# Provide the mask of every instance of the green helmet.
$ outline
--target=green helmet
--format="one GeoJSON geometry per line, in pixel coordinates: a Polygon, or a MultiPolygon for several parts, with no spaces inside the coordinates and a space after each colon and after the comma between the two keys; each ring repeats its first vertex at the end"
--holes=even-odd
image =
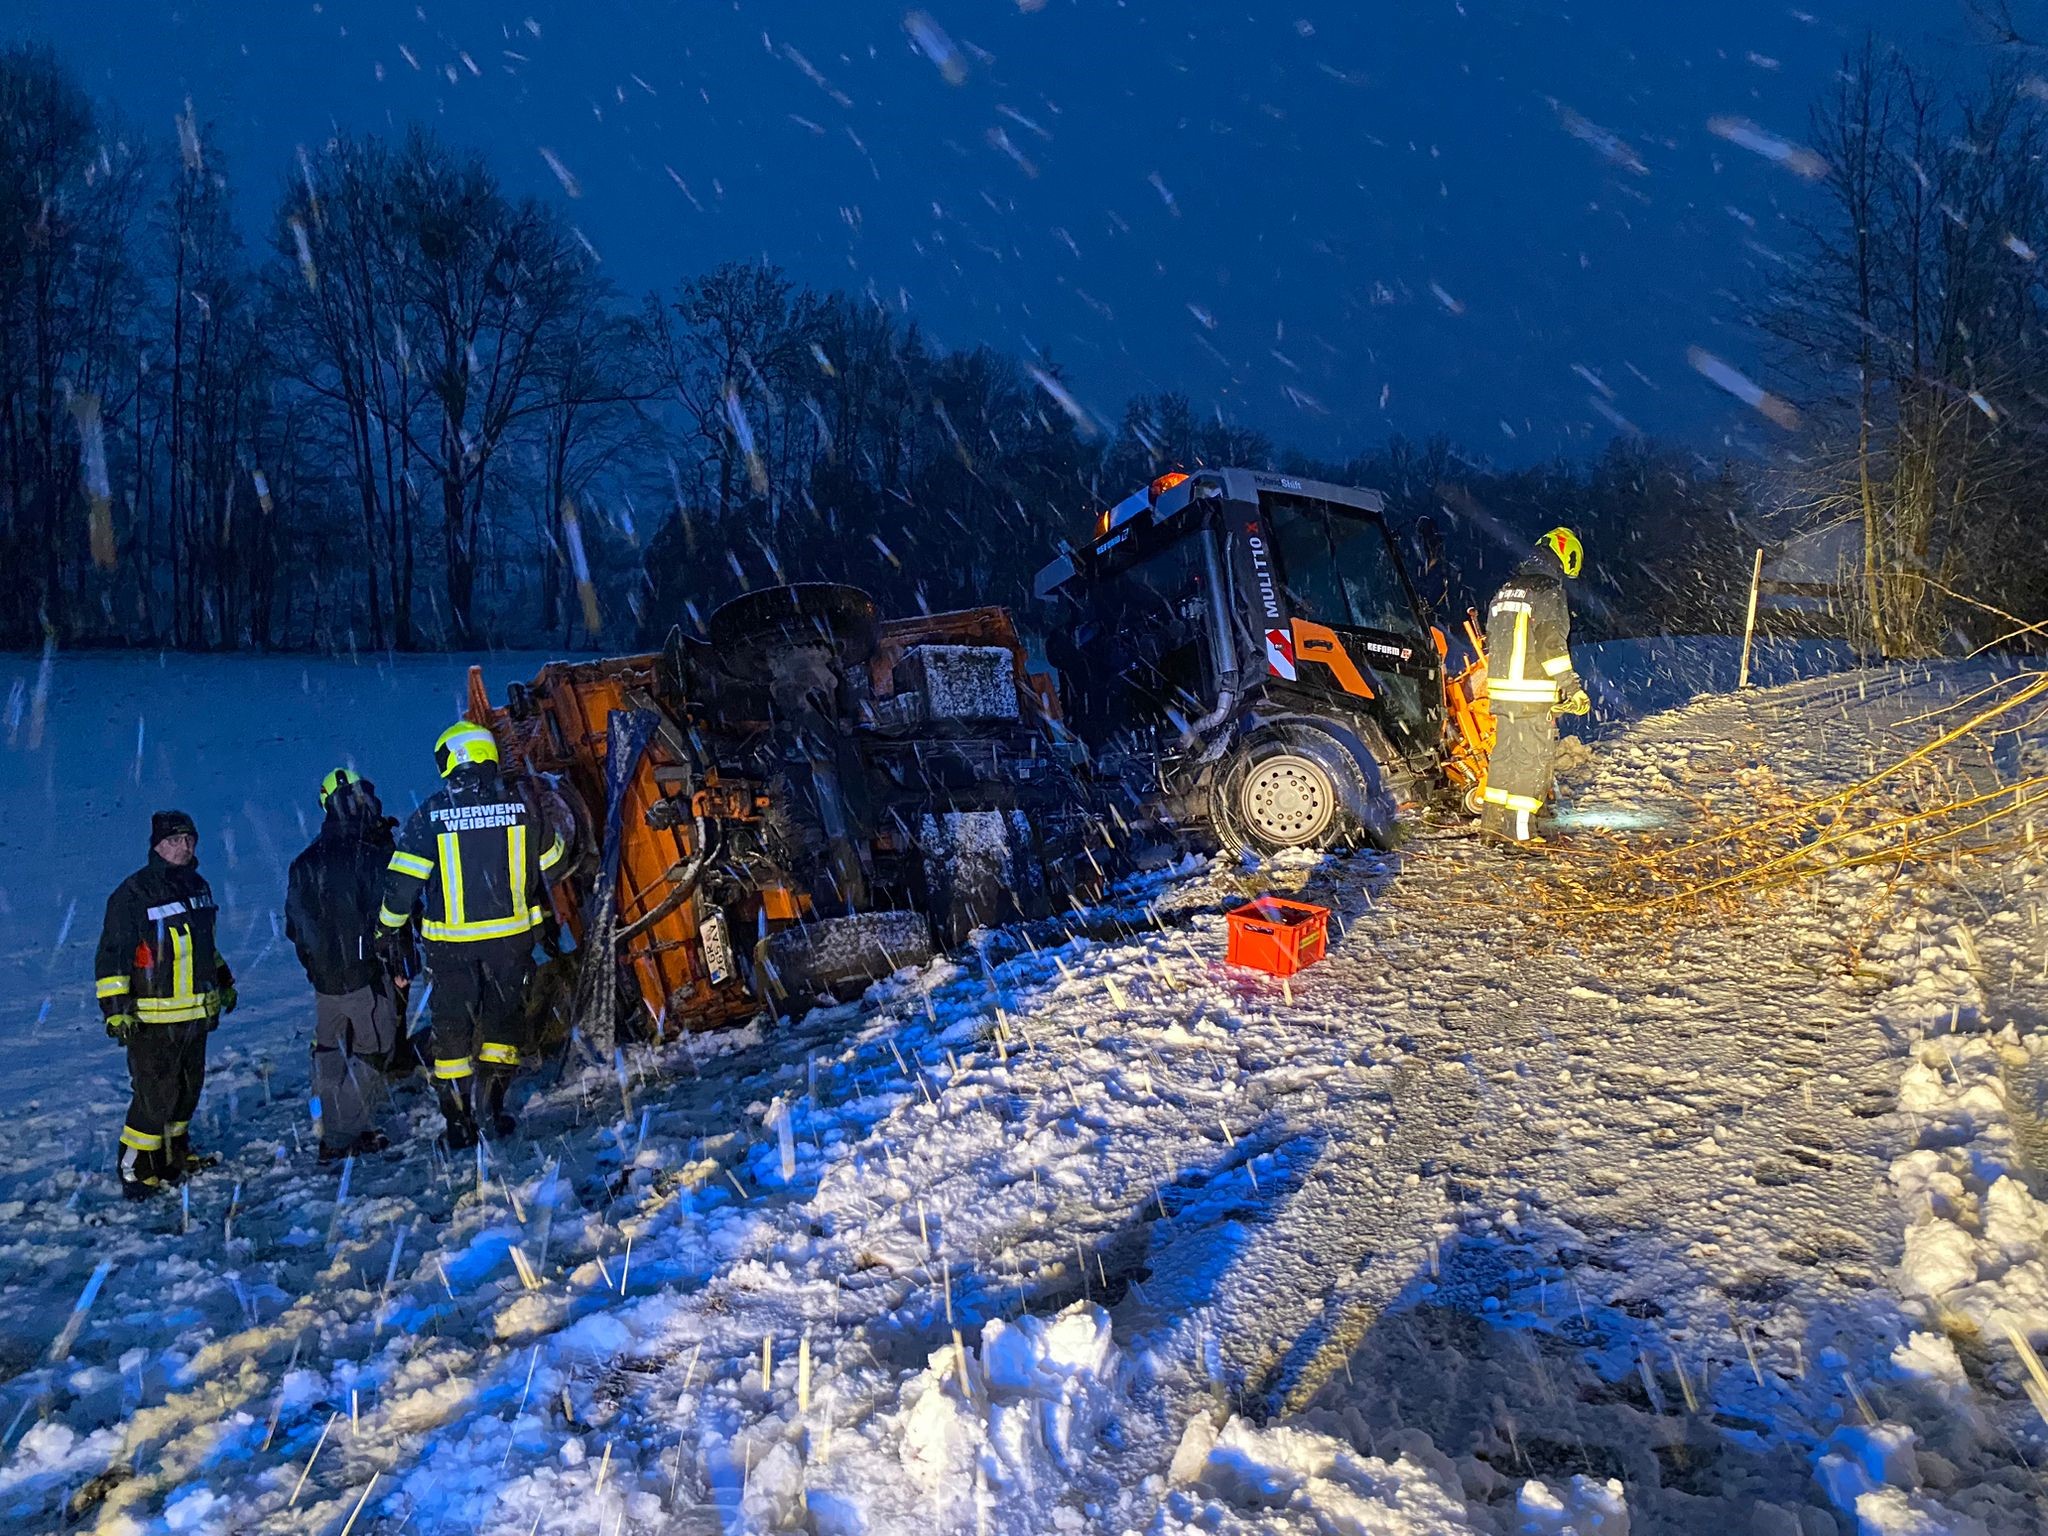
{"type": "Polygon", "coordinates": [[[436,763],[441,776],[445,778],[458,766],[468,763],[500,763],[500,752],[496,738],[491,731],[468,721],[460,721],[441,733],[435,744],[436,763]]]}
{"type": "Polygon", "coordinates": [[[336,791],[344,786],[364,782],[359,774],[346,767],[338,767],[328,772],[321,782],[319,796],[321,807],[325,809],[336,791]]]}
{"type": "Polygon", "coordinates": [[[1567,578],[1575,579],[1580,575],[1584,561],[1584,552],[1581,540],[1569,527],[1557,527],[1545,534],[1538,542],[1538,548],[1548,550],[1555,556],[1567,578]]]}

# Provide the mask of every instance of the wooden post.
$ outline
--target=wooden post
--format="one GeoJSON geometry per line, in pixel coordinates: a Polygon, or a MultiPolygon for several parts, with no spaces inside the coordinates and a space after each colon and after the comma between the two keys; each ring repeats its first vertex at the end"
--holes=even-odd
{"type": "Polygon", "coordinates": [[[1738,682],[1738,691],[1748,686],[1751,654],[1757,613],[1761,573],[1765,551],[1760,547],[1756,553],[1750,590],[1738,682]]]}

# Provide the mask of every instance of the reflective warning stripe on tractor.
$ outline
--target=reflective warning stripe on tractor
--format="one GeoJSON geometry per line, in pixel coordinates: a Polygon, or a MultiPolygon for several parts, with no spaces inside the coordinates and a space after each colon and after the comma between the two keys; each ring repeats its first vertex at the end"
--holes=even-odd
{"type": "Polygon", "coordinates": [[[1286,630],[1270,629],[1265,632],[1266,654],[1269,672],[1287,681],[1297,681],[1297,671],[1291,635],[1286,630]]]}

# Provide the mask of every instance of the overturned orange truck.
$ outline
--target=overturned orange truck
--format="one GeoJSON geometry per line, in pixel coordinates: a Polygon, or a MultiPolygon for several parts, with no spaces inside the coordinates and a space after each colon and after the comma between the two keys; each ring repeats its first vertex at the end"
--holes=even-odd
{"type": "Polygon", "coordinates": [[[844,994],[990,925],[1056,915],[1096,893],[1145,852],[1199,841],[1252,851],[1391,844],[1406,819],[1476,801],[1492,739],[1479,650],[1458,670],[1416,597],[1375,493],[1249,470],[1166,475],[1100,515],[1085,547],[1066,547],[1035,583],[1048,670],[1034,670],[1014,616],[1001,607],[887,620],[858,588],[816,582],[749,592],[715,611],[700,638],[675,632],[659,653],[550,665],[496,703],[472,672],[469,716],[489,728],[576,849],[555,897],[585,956],[574,1007],[582,1028],[668,1034],[723,1025],[823,993],[844,994]]]}

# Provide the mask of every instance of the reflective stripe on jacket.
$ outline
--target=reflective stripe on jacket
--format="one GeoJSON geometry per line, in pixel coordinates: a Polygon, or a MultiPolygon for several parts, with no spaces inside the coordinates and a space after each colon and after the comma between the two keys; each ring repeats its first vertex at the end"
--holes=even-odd
{"type": "Polygon", "coordinates": [[[547,901],[544,877],[558,866],[566,850],[561,840],[549,832],[537,810],[489,764],[459,766],[442,789],[423,803],[402,829],[386,869],[379,923],[389,930],[404,925],[416,899],[423,904],[422,936],[432,943],[462,943],[520,936],[541,926],[547,901]]]}

